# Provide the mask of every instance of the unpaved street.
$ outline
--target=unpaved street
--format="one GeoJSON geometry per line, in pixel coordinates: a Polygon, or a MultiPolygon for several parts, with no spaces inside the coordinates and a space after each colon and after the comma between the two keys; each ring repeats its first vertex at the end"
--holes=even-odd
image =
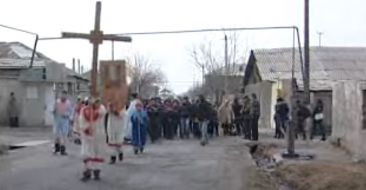
{"type": "Polygon", "coordinates": [[[147,146],[146,154],[137,156],[133,155],[131,147],[126,147],[125,151],[126,153],[125,161],[114,166],[106,165],[102,172],[102,181],[98,182],[92,181],[87,183],[83,183],[79,181],[82,165],[79,156],[79,147],[73,145],[69,151],[69,156],[65,157],[53,156],[50,151],[52,144],[47,144],[15,150],[4,156],[0,157],[0,190],[72,190],[70,189],[88,190],[100,189],[111,190],[129,189],[134,190],[172,190],[203,190],[207,189],[214,190],[227,190],[246,189],[246,170],[252,163],[246,147],[243,140],[237,137],[215,138],[207,147],[201,147],[197,140],[181,141],[165,141],[161,143],[147,146]]]}

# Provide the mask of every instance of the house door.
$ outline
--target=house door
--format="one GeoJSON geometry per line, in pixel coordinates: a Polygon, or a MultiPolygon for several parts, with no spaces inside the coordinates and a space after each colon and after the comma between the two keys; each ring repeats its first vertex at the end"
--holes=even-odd
{"type": "Polygon", "coordinates": [[[48,126],[52,126],[54,121],[53,114],[52,112],[54,107],[55,101],[55,93],[52,87],[51,86],[47,86],[45,90],[45,125],[48,126]]]}

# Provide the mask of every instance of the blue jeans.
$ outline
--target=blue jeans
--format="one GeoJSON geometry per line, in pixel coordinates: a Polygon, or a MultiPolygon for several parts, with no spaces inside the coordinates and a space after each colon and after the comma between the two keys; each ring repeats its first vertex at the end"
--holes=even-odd
{"type": "Polygon", "coordinates": [[[184,139],[185,138],[189,138],[190,130],[189,132],[190,128],[189,130],[190,124],[190,119],[188,118],[181,118],[180,122],[179,129],[180,138],[184,139]]]}
{"type": "Polygon", "coordinates": [[[201,135],[202,133],[201,138],[201,143],[203,144],[207,144],[208,142],[208,127],[209,121],[207,120],[205,120],[200,123],[201,135]]]}

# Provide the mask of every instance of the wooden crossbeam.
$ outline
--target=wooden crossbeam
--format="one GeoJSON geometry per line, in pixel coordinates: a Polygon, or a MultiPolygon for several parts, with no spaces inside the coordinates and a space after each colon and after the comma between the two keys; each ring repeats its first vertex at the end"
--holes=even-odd
{"type": "Polygon", "coordinates": [[[98,64],[98,59],[99,45],[100,43],[101,45],[104,40],[113,41],[128,42],[132,42],[132,38],[127,36],[120,36],[108,34],[106,35],[102,33],[104,32],[100,30],[101,12],[101,3],[99,0],[96,4],[96,8],[95,21],[94,30],[92,30],[89,34],[85,33],[62,32],[62,36],[63,38],[67,38],[88,39],[93,45],[93,55],[92,62],[91,83],[90,89],[92,97],[96,97],[100,95],[98,93],[97,90],[97,86],[98,64]]]}

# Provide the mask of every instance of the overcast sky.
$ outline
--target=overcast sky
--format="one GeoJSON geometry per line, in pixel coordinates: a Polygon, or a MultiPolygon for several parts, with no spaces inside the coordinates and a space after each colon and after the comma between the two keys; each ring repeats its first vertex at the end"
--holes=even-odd
{"type": "MultiPolygon", "coordinates": [[[[240,27],[294,25],[299,26],[303,38],[303,0],[172,0],[102,0],[102,21],[101,26],[104,33],[121,33],[189,29],[240,27]]],[[[62,31],[79,32],[88,32],[93,28],[95,9],[95,0],[0,0],[1,9],[0,14],[0,24],[8,25],[25,29],[37,33],[42,37],[59,37],[62,31]]],[[[154,63],[161,66],[169,81],[169,85],[175,92],[180,93],[186,91],[195,81],[199,81],[201,77],[199,71],[191,61],[188,51],[193,45],[201,43],[206,40],[211,40],[218,46],[223,45],[223,32],[214,33],[142,36],[133,36],[133,44],[115,43],[115,59],[123,59],[137,52],[151,58],[154,63]]],[[[366,46],[366,11],[364,11],[366,4],[365,0],[310,0],[311,5],[310,10],[311,15],[310,28],[311,45],[318,46],[318,32],[324,32],[322,46],[366,46]]],[[[72,58],[79,58],[84,67],[90,68],[92,52],[92,47],[87,40],[56,40],[52,41],[41,41],[37,50],[49,57],[70,67],[72,58]]],[[[292,33],[288,31],[269,31],[265,32],[239,32],[239,42],[243,48],[243,55],[253,48],[287,47],[292,45],[292,33]]],[[[34,38],[28,35],[0,28],[0,41],[21,41],[32,48],[34,38]]],[[[104,42],[100,49],[100,60],[106,60],[111,59],[111,42],[104,42]]]]}

